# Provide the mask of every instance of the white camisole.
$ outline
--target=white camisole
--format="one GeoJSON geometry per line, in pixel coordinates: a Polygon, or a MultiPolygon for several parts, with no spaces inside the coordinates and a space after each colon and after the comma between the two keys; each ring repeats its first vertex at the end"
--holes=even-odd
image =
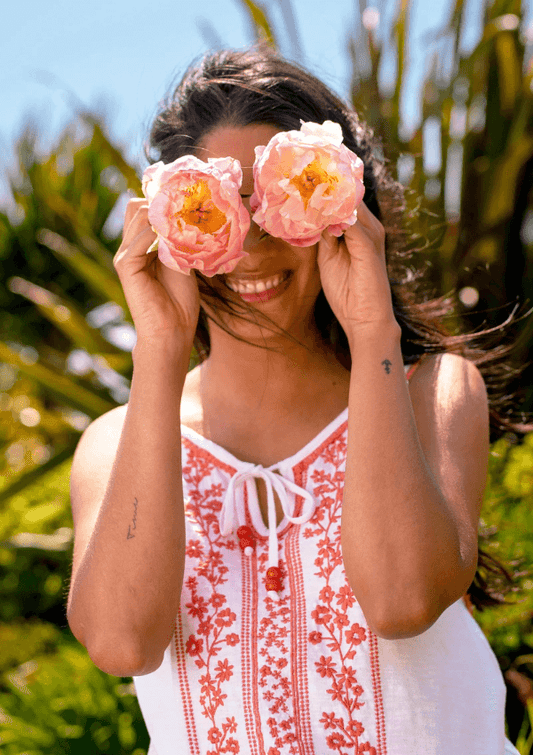
{"type": "Polygon", "coordinates": [[[224,449],[182,425],[182,463],[187,539],[184,584],[174,634],[158,670],[134,679],[137,695],[151,740],[149,755],[326,755],[508,755],[519,753],[505,737],[504,718],[505,686],[498,662],[485,636],[461,599],[449,607],[427,631],[413,638],[396,640],[379,639],[369,628],[345,576],[340,547],[340,521],[347,446],[347,408],[316,437],[292,457],[268,468],[241,462],[224,449]],[[254,479],[262,476],[273,508],[273,489],[278,493],[286,518],[276,527],[275,512],[269,528],[262,522],[254,479]],[[267,568],[274,566],[281,570],[281,591],[267,592],[267,568]],[[248,554],[240,547],[236,529],[245,525],[248,554]]]}

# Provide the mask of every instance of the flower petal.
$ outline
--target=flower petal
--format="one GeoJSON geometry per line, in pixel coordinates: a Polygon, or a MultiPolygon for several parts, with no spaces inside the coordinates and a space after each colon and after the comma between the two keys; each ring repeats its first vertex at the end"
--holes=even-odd
{"type": "Polygon", "coordinates": [[[224,272],[231,272],[242,258],[248,254],[243,251],[244,240],[250,227],[250,216],[243,204],[239,191],[242,181],[242,170],[240,164],[232,158],[209,158],[207,163],[192,155],[186,155],[167,165],[160,162],[147,168],[143,177],[143,191],[149,203],[148,219],[158,236],[158,256],[162,263],[173,269],[189,274],[192,268],[199,270],[209,277],[224,272]]]}
{"type": "Polygon", "coordinates": [[[256,159],[253,167],[254,191],[250,201],[254,221],[271,235],[281,238],[296,246],[310,246],[318,241],[324,229],[334,227],[337,236],[357,220],[357,207],[363,199],[365,189],[362,181],[364,170],[363,162],[342,143],[342,129],[340,124],[325,120],[323,124],[302,122],[301,129],[277,133],[265,147],[256,148],[256,159]]]}

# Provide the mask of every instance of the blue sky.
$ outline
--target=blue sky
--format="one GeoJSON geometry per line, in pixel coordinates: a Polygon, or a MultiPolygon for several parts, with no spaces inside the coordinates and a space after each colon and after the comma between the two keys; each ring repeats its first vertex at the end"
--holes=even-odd
{"type": "MultiPolygon", "coordinates": [[[[66,0],[19,0],[3,4],[0,14],[3,32],[0,51],[0,149],[9,162],[13,142],[25,118],[31,114],[38,121],[43,149],[52,142],[61,125],[72,118],[72,100],[107,111],[110,133],[134,160],[141,161],[142,143],[157,103],[177,75],[182,73],[191,60],[218,42],[230,47],[242,47],[252,40],[249,22],[239,0],[150,0],[93,0],[89,2],[66,0]]],[[[347,37],[359,25],[358,0],[293,0],[292,4],[302,42],[301,62],[342,96],[347,95],[348,75],[347,37]]],[[[408,126],[416,122],[418,85],[423,74],[425,57],[430,48],[427,32],[438,28],[448,17],[451,0],[413,0],[411,19],[410,75],[404,105],[404,114],[408,126]]],[[[280,33],[283,53],[295,58],[295,52],[283,30],[283,0],[262,0],[280,33]]],[[[477,36],[481,0],[470,0],[466,46],[473,44],[477,36]]],[[[376,0],[373,4],[386,19],[395,10],[397,0],[376,0]]]]}

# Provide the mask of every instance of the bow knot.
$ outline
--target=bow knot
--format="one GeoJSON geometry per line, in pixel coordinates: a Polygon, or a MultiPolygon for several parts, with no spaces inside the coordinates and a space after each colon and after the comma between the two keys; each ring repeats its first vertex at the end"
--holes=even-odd
{"type": "Polygon", "coordinates": [[[219,516],[220,533],[224,536],[229,536],[237,527],[246,525],[246,508],[244,494],[244,487],[246,485],[249,516],[256,531],[263,535],[269,535],[269,567],[278,567],[278,540],[274,490],[277,492],[284,515],[289,522],[302,525],[311,519],[316,507],[316,502],[308,491],[291,481],[272,471],[272,467],[267,469],[260,465],[247,463],[241,471],[236,472],[230,480],[219,516]],[[267,505],[268,527],[264,524],[259,505],[254,479],[263,479],[267,490],[267,505]],[[302,512],[299,516],[294,516],[296,495],[302,496],[305,501],[302,512]]]}

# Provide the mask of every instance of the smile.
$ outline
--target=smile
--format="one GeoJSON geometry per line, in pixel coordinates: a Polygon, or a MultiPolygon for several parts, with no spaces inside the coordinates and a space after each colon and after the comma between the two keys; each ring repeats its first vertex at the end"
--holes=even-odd
{"type": "Polygon", "coordinates": [[[254,282],[248,281],[227,281],[227,286],[234,291],[241,294],[254,294],[265,292],[278,286],[288,278],[291,272],[287,272],[279,274],[268,279],[254,282]]]}
{"type": "Polygon", "coordinates": [[[290,285],[292,273],[289,271],[283,273],[262,281],[252,282],[249,281],[245,282],[232,281],[231,283],[227,282],[228,287],[238,293],[242,300],[248,303],[267,302],[283,294],[290,285]]]}

